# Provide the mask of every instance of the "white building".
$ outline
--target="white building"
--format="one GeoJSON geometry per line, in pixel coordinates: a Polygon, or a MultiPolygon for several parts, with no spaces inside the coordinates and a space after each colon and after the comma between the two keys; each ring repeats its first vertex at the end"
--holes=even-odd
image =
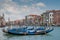
{"type": "Polygon", "coordinates": [[[46,23],[51,24],[53,23],[53,12],[46,12],[42,14],[43,16],[43,23],[45,26],[46,23]]]}
{"type": "Polygon", "coordinates": [[[50,24],[53,23],[53,13],[51,11],[49,14],[49,22],[50,24]]]}

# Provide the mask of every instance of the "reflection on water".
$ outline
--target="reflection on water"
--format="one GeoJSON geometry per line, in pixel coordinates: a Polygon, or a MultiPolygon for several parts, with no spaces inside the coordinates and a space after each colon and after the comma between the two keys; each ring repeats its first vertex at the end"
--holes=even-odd
{"type": "Polygon", "coordinates": [[[2,32],[2,28],[0,28],[0,40],[60,40],[60,27],[55,27],[54,31],[51,32],[47,34],[43,35],[14,35],[6,33],[4,33],[2,32]]]}

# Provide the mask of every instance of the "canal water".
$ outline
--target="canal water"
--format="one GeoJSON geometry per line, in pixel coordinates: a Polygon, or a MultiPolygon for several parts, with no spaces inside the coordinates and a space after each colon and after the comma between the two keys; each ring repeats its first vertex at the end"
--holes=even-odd
{"type": "Polygon", "coordinates": [[[51,32],[47,34],[43,35],[22,35],[24,36],[20,35],[15,35],[9,34],[2,32],[2,28],[0,28],[0,40],[60,40],[60,27],[54,27],[54,31],[51,32]]]}

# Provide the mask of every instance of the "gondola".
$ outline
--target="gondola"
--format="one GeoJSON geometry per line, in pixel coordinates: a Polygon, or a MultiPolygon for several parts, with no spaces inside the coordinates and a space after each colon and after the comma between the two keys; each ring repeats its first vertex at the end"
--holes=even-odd
{"type": "Polygon", "coordinates": [[[3,33],[4,32],[11,34],[24,35],[37,35],[42,34],[46,34],[54,30],[52,27],[45,27],[47,28],[43,27],[39,27],[37,28],[31,27],[24,27],[20,28],[15,28],[9,29],[11,28],[3,29],[3,33]]]}

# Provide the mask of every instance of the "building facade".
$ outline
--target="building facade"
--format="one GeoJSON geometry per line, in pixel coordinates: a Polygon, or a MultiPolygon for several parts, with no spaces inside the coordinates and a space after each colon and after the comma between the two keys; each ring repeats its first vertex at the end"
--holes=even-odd
{"type": "Polygon", "coordinates": [[[60,10],[57,10],[52,13],[54,13],[53,17],[54,16],[53,20],[55,21],[52,22],[56,25],[60,25],[60,10]]]}
{"type": "Polygon", "coordinates": [[[52,12],[50,13],[51,12],[47,12],[42,14],[43,16],[42,24],[43,23],[42,25],[44,25],[48,23],[49,25],[53,23],[53,13],[52,12]]]}
{"type": "Polygon", "coordinates": [[[41,16],[37,15],[28,15],[25,17],[26,23],[26,24],[31,25],[40,25],[41,23],[41,16]]]}
{"type": "Polygon", "coordinates": [[[41,15],[43,15],[43,22],[44,24],[48,23],[49,25],[60,25],[60,10],[51,10],[47,11],[41,15]],[[47,21],[48,19],[48,22],[47,21]]]}
{"type": "Polygon", "coordinates": [[[6,25],[5,19],[4,18],[4,14],[2,15],[0,15],[0,27],[2,27],[6,25]]]}

